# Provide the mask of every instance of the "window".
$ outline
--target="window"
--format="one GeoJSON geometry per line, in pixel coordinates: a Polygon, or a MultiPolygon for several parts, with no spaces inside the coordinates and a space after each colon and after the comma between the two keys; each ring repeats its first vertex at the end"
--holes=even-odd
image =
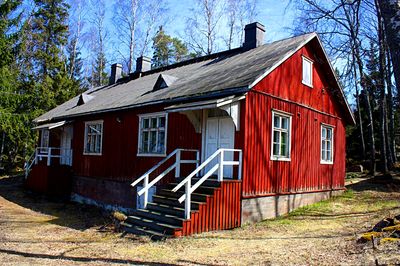
{"type": "Polygon", "coordinates": [[[305,57],[303,57],[302,60],[302,83],[310,87],[312,87],[312,68],[313,62],[309,59],[305,57]]]}
{"type": "Polygon", "coordinates": [[[274,111],[273,110],[272,121],[273,124],[272,129],[272,137],[271,160],[283,160],[290,161],[290,145],[291,119],[291,115],[274,111]]]}
{"type": "Polygon", "coordinates": [[[40,149],[40,153],[46,153],[48,152],[49,142],[49,130],[47,129],[42,129],[41,132],[41,136],[40,149]]]}
{"type": "Polygon", "coordinates": [[[166,139],[167,117],[165,113],[159,114],[141,115],[139,119],[139,140],[138,155],[166,155],[166,139]]]}
{"type": "Polygon", "coordinates": [[[84,154],[97,155],[101,155],[102,151],[102,147],[103,125],[103,121],[91,121],[85,123],[85,139],[84,154]]]}
{"type": "Polygon", "coordinates": [[[321,163],[329,163],[327,164],[333,163],[333,127],[325,125],[321,125],[321,163]]]}

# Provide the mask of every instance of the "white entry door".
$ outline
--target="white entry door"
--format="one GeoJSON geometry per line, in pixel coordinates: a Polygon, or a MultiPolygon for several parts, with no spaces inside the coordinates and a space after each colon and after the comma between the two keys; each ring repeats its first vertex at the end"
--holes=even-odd
{"type": "MultiPolygon", "coordinates": [[[[230,117],[214,117],[212,118],[207,118],[206,126],[205,147],[205,160],[220,148],[234,149],[234,134],[235,130],[233,122],[230,117]]],[[[232,178],[233,171],[232,166],[224,166],[224,178],[232,178]]],[[[233,160],[233,152],[224,152],[224,159],[229,161],[233,160]]],[[[218,158],[212,161],[206,168],[205,173],[214,166],[214,165],[218,163],[218,158]]]]}
{"type": "Polygon", "coordinates": [[[60,149],[61,147],[60,154],[60,164],[64,165],[68,165],[72,166],[72,147],[73,129],[72,125],[67,125],[63,127],[63,130],[61,136],[61,142],[60,149]]]}

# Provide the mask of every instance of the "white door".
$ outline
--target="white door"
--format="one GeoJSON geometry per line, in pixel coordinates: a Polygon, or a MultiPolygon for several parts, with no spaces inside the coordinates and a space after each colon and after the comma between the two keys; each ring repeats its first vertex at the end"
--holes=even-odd
{"type": "Polygon", "coordinates": [[[64,165],[68,165],[72,166],[72,147],[73,129],[72,125],[68,125],[63,127],[63,130],[61,136],[61,142],[60,149],[61,147],[60,154],[60,164],[64,165]]]}
{"type": "MultiPolygon", "coordinates": [[[[205,160],[220,148],[234,149],[234,134],[235,130],[234,125],[230,117],[215,117],[213,118],[207,118],[206,126],[205,149],[205,160]]],[[[224,177],[232,178],[232,166],[224,166],[224,177]]],[[[233,152],[224,152],[224,159],[228,161],[233,160],[233,152]]],[[[206,168],[205,173],[214,166],[214,165],[218,163],[218,156],[216,160],[215,158],[206,168]]]]}

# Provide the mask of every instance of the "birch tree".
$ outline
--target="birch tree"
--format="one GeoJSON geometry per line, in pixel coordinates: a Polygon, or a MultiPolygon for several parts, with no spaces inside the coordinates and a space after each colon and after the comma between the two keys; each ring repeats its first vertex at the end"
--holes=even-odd
{"type": "Polygon", "coordinates": [[[92,0],[91,3],[91,7],[93,11],[90,21],[92,25],[90,32],[90,39],[91,61],[91,86],[94,87],[101,86],[107,84],[108,80],[107,81],[106,62],[105,47],[105,43],[108,38],[108,34],[107,30],[105,26],[105,14],[106,10],[105,1],[103,0],[96,1],[92,0]]]}
{"type": "Polygon", "coordinates": [[[257,0],[226,0],[225,8],[225,12],[227,23],[228,33],[224,40],[226,44],[228,49],[232,49],[232,46],[238,46],[242,45],[244,37],[244,29],[245,25],[251,22],[255,22],[255,18],[257,14],[257,0]]]}
{"type": "Polygon", "coordinates": [[[194,8],[190,9],[190,17],[187,18],[186,23],[185,33],[187,37],[187,42],[194,51],[199,54],[206,54],[208,55],[212,53],[217,49],[216,45],[217,33],[221,18],[222,14],[222,10],[221,1],[215,0],[195,0],[196,4],[194,8]]]}

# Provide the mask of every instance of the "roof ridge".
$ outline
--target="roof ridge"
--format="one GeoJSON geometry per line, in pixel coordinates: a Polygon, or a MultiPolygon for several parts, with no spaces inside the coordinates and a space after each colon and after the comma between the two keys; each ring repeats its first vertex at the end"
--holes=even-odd
{"type": "MultiPolygon", "coordinates": [[[[204,61],[228,54],[239,52],[243,52],[250,51],[257,48],[255,48],[248,50],[244,49],[242,45],[239,47],[235,48],[218,52],[212,54],[200,56],[198,57],[192,58],[182,61],[169,65],[152,69],[148,71],[140,73],[140,75],[136,72],[131,73],[126,77],[121,79],[117,82],[125,82],[136,79],[140,77],[149,75],[162,72],[179,67],[188,65],[190,64],[204,61]]],[[[303,36],[314,34],[317,32],[309,32],[293,36],[278,40],[269,43],[265,43],[259,47],[275,44],[276,43],[303,36]]]]}

